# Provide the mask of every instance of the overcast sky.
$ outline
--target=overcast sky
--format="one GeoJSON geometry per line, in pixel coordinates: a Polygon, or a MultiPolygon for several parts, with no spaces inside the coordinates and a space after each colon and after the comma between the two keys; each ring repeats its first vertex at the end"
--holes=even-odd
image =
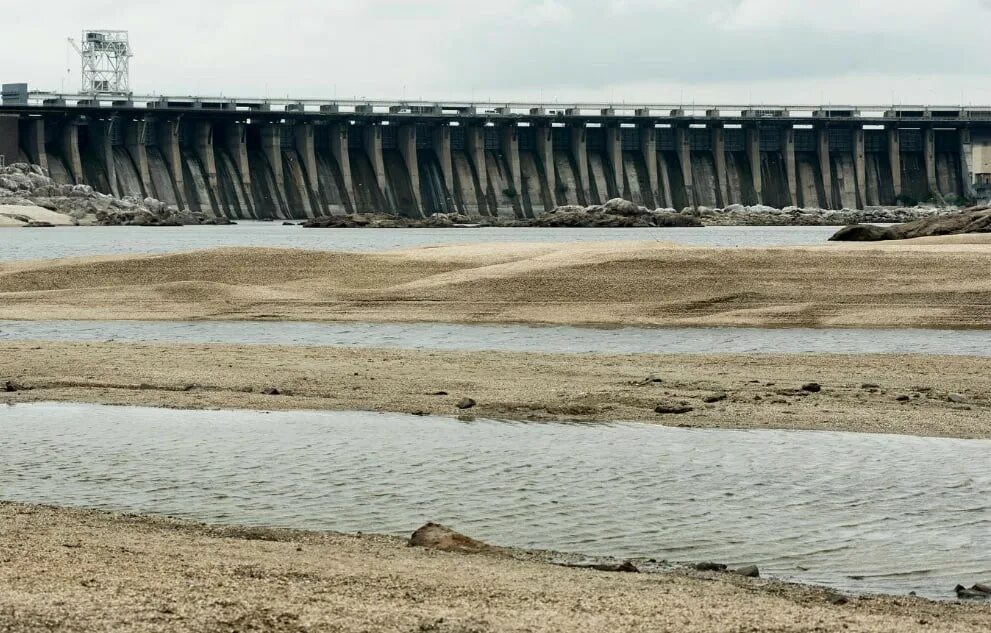
{"type": "Polygon", "coordinates": [[[494,0],[482,4],[468,0],[163,0],[49,0],[45,3],[11,2],[3,8],[5,57],[0,67],[0,81],[28,81],[33,89],[77,90],[79,82],[78,58],[68,55],[66,39],[88,28],[129,29],[136,56],[132,61],[132,86],[135,92],[259,96],[467,99],[681,103],[991,103],[991,46],[987,32],[991,19],[991,0],[494,0]]]}

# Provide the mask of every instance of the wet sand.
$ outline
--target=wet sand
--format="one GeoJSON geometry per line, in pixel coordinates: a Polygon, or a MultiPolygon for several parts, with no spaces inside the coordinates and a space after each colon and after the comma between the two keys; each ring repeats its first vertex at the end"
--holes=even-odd
{"type": "Polygon", "coordinates": [[[936,603],[914,598],[852,597],[843,605],[834,592],[723,575],[682,572],[660,575],[608,573],[549,565],[544,554],[516,552],[514,556],[451,554],[408,547],[398,538],[214,527],[166,519],[0,503],[0,631],[155,631],[178,630],[225,631],[431,631],[449,633],[504,631],[678,631],[707,633],[760,630],[838,632],[984,631],[991,627],[991,605],[936,603]]]}
{"type": "Polygon", "coordinates": [[[696,248],[649,242],[624,242],[581,244],[508,244],[436,247],[384,253],[337,253],[266,249],[222,249],[174,255],[113,257],[85,260],[5,264],[0,269],[0,319],[260,319],[331,321],[427,321],[481,323],[511,322],[602,325],[986,328],[991,322],[991,241],[968,237],[879,244],[835,244],[818,247],[731,249],[696,248]]]}
{"type": "Polygon", "coordinates": [[[890,355],[582,355],[493,352],[415,351],[386,349],[106,343],[0,342],[0,385],[11,379],[21,391],[0,394],[0,402],[65,401],[172,407],[283,410],[368,410],[522,420],[643,421],[674,426],[832,430],[968,438],[991,438],[991,358],[890,355]],[[658,414],[657,406],[691,407],[684,414],[658,414]],[[455,406],[466,396],[477,400],[477,406],[464,413],[455,406]],[[821,385],[821,392],[803,391],[801,387],[813,382],[821,385]],[[280,395],[262,393],[274,387],[280,395]]]}

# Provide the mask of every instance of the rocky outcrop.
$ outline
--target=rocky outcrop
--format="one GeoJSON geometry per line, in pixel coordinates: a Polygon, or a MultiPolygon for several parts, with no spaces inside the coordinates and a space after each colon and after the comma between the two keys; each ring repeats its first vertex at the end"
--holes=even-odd
{"type": "Polygon", "coordinates": [[[683,213],[696,215],[708,226],[843,226],[861,223],[880,224],[901,223],[934,217],[956,210],[931,207],[918,207],[874,208],[862,210],[847,209],[837,210],[829,210],[813,208],[788,207],[783,209],[760,205],[751,206],[731,205],[725,208],[710,209],[705,207],[684,210],[683,213]]]}
{"type": "Polygon", "coordinates": [[[461,214],[435,214],[422,219],[407,218],[381,214],[369,214],[319,217],[305,222],[303,226],[309,228],[436,228],[472,226],[477,227],[554,227],[571,228],[702,227],[702,222],[698,218],[666,210],[650,210],[623,199],[614,199],[603,205],[584,206],[570,205],[558,207],[533,219],[506,219],[490,217],[473,219],[461,214]]]}
{"type": "MultiPolygon", "coordinates": [[[[329,216],[324,216],[312,219],[300,224],[307,228],[450,228],[460,226],[481,226],[467,216],[459,214],[436,214],[420,219],[377,213],[360,214],[329,216]]],[[[486,219],[485,225],[506,225],[510,223],[491,222],[486,219]]]]}
{"type": "Polygon", "coordinates": [[[663,209],[650,210],[625,200],[616,198],[604,204],[584,207],[575,205],[561,206],[530,221],[527,225],[536,227],[615,228],[686,227],[700,227],[704,225],[699,218],[663,209]]]}
{"type": "Polygon", "coordinates": [[[829,239],[833,241],[876,241],[909,239],[923,237],[953,235],[973,233],[991,233],[991,207],[984,206],[970,208],[962,211],[940,215],[888,227],[882,227],[859,224],[844,227],[829,239]]]}
{"type": "Polygon", "coordinates": [[[219,223],[215,219],[177,209],[153,198],[142,199],[133,197],[118,198],[97,192],[87,185],[58,185],[41,166],[24,163],[16,163],[0,169],[0,226],[37,226],[41,223],[52,225],[119,225],[174,226],[189,224],[219,223]]]}

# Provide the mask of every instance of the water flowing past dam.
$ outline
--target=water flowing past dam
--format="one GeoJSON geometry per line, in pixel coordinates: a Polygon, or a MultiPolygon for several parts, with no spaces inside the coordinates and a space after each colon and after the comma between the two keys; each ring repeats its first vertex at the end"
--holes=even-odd
{"type": "Polygon", "coordinates": [[[530,218],[563,204],[592,205],[620,196],[650,208],[723,207],[735,204],[834,209],[967,199],[991,186],[991,125],[985,111],[895,110],[873,114],[854,110],[816,110],[801,114],[783,109],[654,113],[644,107],[634,111],[497,107],[482,111],[472,105],[422,107],[354,105],[349,112],[334,103],[313,107],[289,102],[281,112],[264,103],[160,100],[140,106],[130,102],[0,106],[6,145],[17,146],[16,157],[47,167],[57,183],[87,183],[103,193],[152,196],[182,208],[234,219],[300,219],[333,214],[376,212],[414,217],[453,211],[476,217],[530,218]]]}

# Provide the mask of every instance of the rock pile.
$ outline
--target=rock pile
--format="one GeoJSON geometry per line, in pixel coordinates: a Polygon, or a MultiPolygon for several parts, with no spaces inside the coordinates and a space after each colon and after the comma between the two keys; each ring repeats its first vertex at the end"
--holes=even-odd
{"type": "MultiPolygon", "coordinates": [[[[467,216],[455,213],[449,214],[435,214],[422,219],[410,218],[379,213],[324,216],[305,221],[301,225],[307,228],[446,228],[458,226],[478,226],[480,221],[474,221],[467,216]]],[[[486,218],[486,225],[492,225],[487,222],[498,219],[486,218]]]]}
{"type": "Polygon", "coordinates": [[[699,206],[696,210],[686,209],[682,213],[696,215],[705,225],[741,226],[842,226],[861,223],[881,224],[909,222],[926,218],[936,217],[955,210],[951,208],[920,207],[874,208],[862,210],[847,209],[837,210],[791,207],[780,209],[763,205],[745,206],[737,204],[720,209],[711,209],[699,206]]]}
{"type": "Polygon", "coordinates": [[[181,211],[156,199],[131,197],[119,198],[97,192],[87,185],[59,185],[51,178],[41,166],[24,163],[16,163],[0,169],[0,225],[19,226],[92,225],[120,225],[175,226],[186,224],[218,223],[213,218],[207,219],[198,214],[181,211]]]}
{"type": "Polygon", "coordinates": [[[649,227],[699,227],[704,226],[699,218],[667,210],[651,210],[628,201],[616,198],[602,205],[583,206],[573,205],[560,206],[533,219],[514,219],[491,217],[473,219],[461,214],[435,214],[422,219],[407,218],[381,214],[363,214],[319,217],[305,222],[302,226],[310,228],[439,228],[464,226],[487,227],[558,227],[581,228],[604,227],[620,228],[649,227]]]}
{"type": "Polygon", "coordinates": [[[991,207],[981,206],[904,223],[894,226],[884,227],[867,224],[855,224],[846,226],[831,237],[831,241],[876,241],[909,239],[913,238],[974,233],[991,233],[991,207]]]}

